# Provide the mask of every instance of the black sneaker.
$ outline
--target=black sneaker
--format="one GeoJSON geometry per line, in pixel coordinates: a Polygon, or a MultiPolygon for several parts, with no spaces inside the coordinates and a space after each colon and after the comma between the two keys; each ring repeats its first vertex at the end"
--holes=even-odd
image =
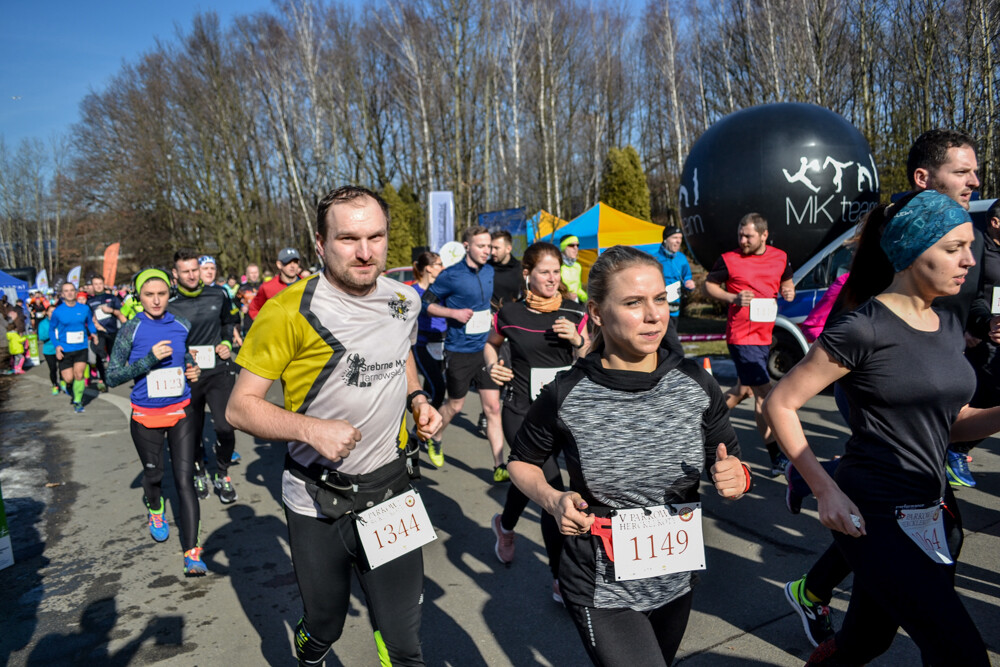
{"type": "Polygon", "coordinates": [[[834,636],[834,632],[830,618],[830,610],[828,605],[810,602],[805,593],[805,585],[806,579],[804,575],[801,579],[786,583],[784,589],[786,599],[802,620],[803,628],[810,643],[815,647],[834,636]]]}
{"type": "Polygon", "coordinates": [[[193,484],[197,495],[200,500],[207,499],[211,493],[212,484],[206,469],[201,466],[196,466],[193,480],[193,484]]]}
{"type": "Polygon", "coordinates": [[[771,464],[770,475],[773,477],[784,475],[786,469],[789,464],[789,460],[784,453],[779,452],[776,456],[771,459],[771,464]]]}
{"type": "Polygon", "coordinates": [[[214,480],[214,487],[216,493],[223,504],[229,504],[235,501],[238,497],[234,487],[229,476],[220,477],[217,473],[214,480]]]}
{"type": "Polygon", "coordinates": [[[486,417],[484,413],[481,413],[478,420],[478,431],[483,438],[487,437],[487,432],[488,422],[486,417]]]}

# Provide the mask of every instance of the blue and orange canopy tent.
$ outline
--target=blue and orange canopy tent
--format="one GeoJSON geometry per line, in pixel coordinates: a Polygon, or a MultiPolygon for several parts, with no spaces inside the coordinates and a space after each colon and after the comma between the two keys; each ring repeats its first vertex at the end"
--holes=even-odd
{"type": "Polygon", "coordinates": [[[579,237],[580,249],[578,260],[583,267],[583,280],[586,281],[589,269],[601,252],[615,245],[626,245],[635,247],[650,253],[655,252],[662,240],[663,227],[631,216],[602,203],[598,204],[571,221],[567,222],[543,210],[527,221],[527,234],[529,243],[539,240],[549,241],[557,245],[567,234],[579,237]]]}

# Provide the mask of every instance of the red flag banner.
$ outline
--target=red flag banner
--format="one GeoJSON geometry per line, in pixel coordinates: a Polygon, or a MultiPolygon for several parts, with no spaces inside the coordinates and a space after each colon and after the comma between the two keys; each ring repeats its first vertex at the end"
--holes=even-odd
{"type": "Polygon", "coordinates": [[[105,284],[109,287],[116,284],[117,267],[120,247],[120,243],[115,243],[108,246],[104,253],[103,268],[102,272],[105,284]]]}

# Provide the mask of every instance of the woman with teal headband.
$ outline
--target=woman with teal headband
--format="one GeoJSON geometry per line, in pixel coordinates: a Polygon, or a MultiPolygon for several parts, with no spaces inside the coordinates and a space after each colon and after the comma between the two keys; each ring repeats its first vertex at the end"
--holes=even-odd
{"type": "MultiPolygon", "coordinates": [[[[146,269],[135,277],[135,288],[144,310],[123,325],[114,347],[107,373],[108,385],[115,386],[134,379],[131,393],[132,413],[130,424],[131,434],[143,468],[142,480],[149,533],[156,542],[163,542],[169,538],[169,526],[165,516],[162,492],[163,464],[163,439],[167,437],[175,480],[189,480],[193,477],[197,421],[191,418],[189,382],[197,382],[200,372],[187,350],[186,342],[190,325],[185,320],[175,317],[166,310],[170,294],[168,274],[160,269],[146,269]]],[[[207,573],[198,536],[200,521],[198,500],[192,484],[179,484],[177,489],[185,576],[199,576],[207,573]]]]}
{"type": "Polygon", "coordinates": [[[952,312],[932,307],[935,298],[957,293],[974,261],[970,249],[974,234],[968,213],[950,198],[934,191],[920,191],[893,205],[875,208],[866,221],[844,293],[854,310],[826,328],[805,358],[771,391],[764,410],[781,446],[817,497],[821,522],[833,532],[834,541],[855,574],[851,599],[841,630],[815,650],[808,665],[863,665],[887,650],[901,626],[919,647],[925,664],[989,665],[985,644],[954,588],[955,565],[962,543],[961,517],[943,473],[948,441],[981,438],[1000,430],[1000,408],[981,410],[967,406],[975,388],[975,376],[964,356],[964,326],[952,312]],[[822,468],[808,444],[796,411],[831,383],[838,382],[849,400],[851,433],[834,480],[822,468]]]}

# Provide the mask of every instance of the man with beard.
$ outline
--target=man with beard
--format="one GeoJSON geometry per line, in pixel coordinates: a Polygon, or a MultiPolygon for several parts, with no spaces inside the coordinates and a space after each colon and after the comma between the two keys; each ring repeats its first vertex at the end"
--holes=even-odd
{"type": "Polygon", "coordinates": [[[422,390],[411,348],[416,339],[420,301],[414,289],[383,276],[388,249],[389,209],[379,195],[358,186],[344,186],[328,194],[318,205],[316,247],[325,264],[323,272],[295,283],[268,301],[258,314],[236,362],[242,366],[226,415],[237,428],[264,439],[289,441],[281,487],[292,559],[305,611],[294,633],[299,665],[319,664],[343,630],[349,606],[352,568],[360,579],[372,619],[377,619],[376,639],[393,665],[424,665],[419,637],[423,579],[421,540],[431,525],[407,523],[408,534],[398,533],[393,541],[417,540],[414,547],[372,569],[382,543],[374,544],[369,531],[360,529],[353,515],[374,505],[374,511],[391,512],[399,496],[422,507],[422,501],[409,488],[405,410],[411,410],[419,437],[428,437],[440,426],[440,417],[422,390]],[[284,389],[285,408],[272,405],[265,396],[272,383],[280,378],[284,389]]]}
{"type": "Polygon", "coordinates": [[[755,416],[758,430],[767,448],[771,462],[770,472],[772,476],[783,474],[788,460],[780,451],[773,435],[762,414],[762,404],[771,387],[771,382],[767,369],[767,362],[777,310],[776,296],[780,296],[789,302],[794,299],[795,291],[791,269],[785,252],[766,244],[768,233],[767,220],[757,213],[749,213],[740,220],[738,227],[738,250],[727,252],[720,257],[706,278],[705,291],[712,298],[728,304],[726,337],[730,353],[735,363],[740,385],[751,387],[755,398],[755,416]]]}

